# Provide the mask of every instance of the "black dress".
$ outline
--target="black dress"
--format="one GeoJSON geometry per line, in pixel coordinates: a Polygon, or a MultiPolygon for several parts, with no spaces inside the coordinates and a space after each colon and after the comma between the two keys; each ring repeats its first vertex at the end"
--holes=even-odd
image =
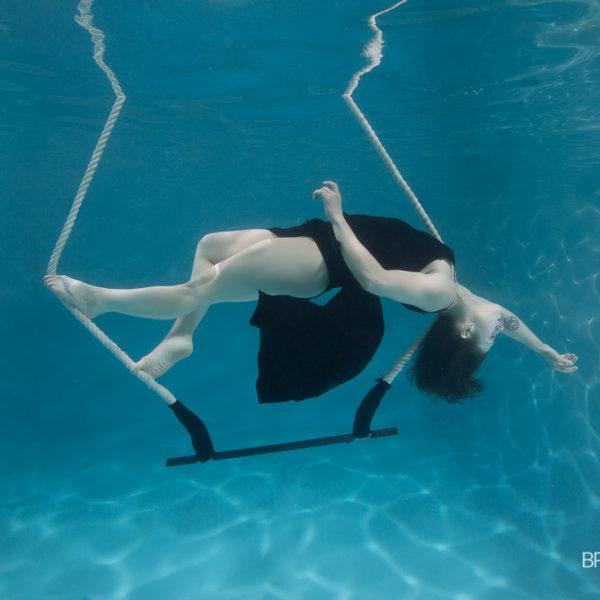
{"type": "MultiPolygon", "coordinates": [[[[314,219],[295,227],[269,229],[278,237],[310,237],[315,241],[324,259],[329,275],[328,291],[334,288],[342,288],[325,305],[319,305],[305,299],[288,296],[273,296],[260,292],[258,304],[249,324],[260,328],[260,347],[258,357],[259,374],[256,386],[259,402],[264,403],[302,400],[320,395],[358,375],[369,363],[380,344],[384,331],[382,307],[379,298],[363,290],[345,263],[331,224],[320,219],[314,219]]],[[[417,230],[400,219],[362,215],[345,215],[348,224],[361,242],[384,268],[418,272],[433,260],[446,259],[454,263],[454,254],[451,249],[427,233],[417,230]]],[[[409,309],[424,312],[415,306],[404,305],[409,309]]]]}

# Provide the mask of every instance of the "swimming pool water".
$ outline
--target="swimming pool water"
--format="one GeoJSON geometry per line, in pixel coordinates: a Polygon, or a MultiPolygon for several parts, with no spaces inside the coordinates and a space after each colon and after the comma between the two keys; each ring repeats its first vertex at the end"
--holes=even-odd
{"type": "MultiPolygon", "coordinates": [[[[540,357],[502,338],[481,368],[487,388],[478,399],[459,407],[424,398],[401,375],[387,394],[374,424],[399,427],[396,438],[177,469],[164,469],[164,458],[191,452],[184,432],[159,400],[121,367],[40,285],[47,261],[113,100],[108,83],[91,58],[90,36],[73,21],[77,3],[7,2],[0,13],[0,153],[2,360],[0,535],[0,597],[12,600],[213,599],[372,599],[467,600],[592,599],[600,593],[599,569],[583,569],[582,552],[600,552],[599,396],[598,392],[600,267],[598,2],[410,0],[377,20],[385,38],[383,63],[363,80],[354,97],[456,256],[458,278],[478,293],[510,308],[551,346],[580,355],[580,370],[570,377],[551,372],[540,357]]],[[[384,2],[236,1],[121,3],[94,0],[95,24],[106,32],[106,58],[128,97],[64,255],[61,271],[97,284],[123,287],[180,282],[188,276],[196,243],[202,234],[225,229],[293,224],[322,213],[310,194],[326,178],[339,182],[346,210],[419,221],[340,97],[351,75],[365,63],[360,53],[368,39],[367,16],[390,6],[384,2]]],[[[257,331],[247,326],[252,305],[214,306],[197,332],[195,354],[163,377],[165,385],[205,419],[219,449],[348,432],[359,399],[423,329],[428,319],[386,302],[386,337],[374,360],[359,378],[320,398],[293,405],[257,406],[255,395],[257,331]]],[[[135,358],[158,342],[169,325],[105,314],[97,322],[135,358]]]]}

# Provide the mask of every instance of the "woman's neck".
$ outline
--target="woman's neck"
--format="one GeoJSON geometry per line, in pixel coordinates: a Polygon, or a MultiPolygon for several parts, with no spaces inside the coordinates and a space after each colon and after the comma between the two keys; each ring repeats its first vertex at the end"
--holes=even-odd
{"type": "Polygon", "coordinates": [[[466,319],[472,312],[490,303],[490,302],[481,297],[474,294],[467,288],[457,282],[456,285],[457,293],[456,298],[452,306],[448,309],[448,313],[456,320],[458,321],[466,319]]]}

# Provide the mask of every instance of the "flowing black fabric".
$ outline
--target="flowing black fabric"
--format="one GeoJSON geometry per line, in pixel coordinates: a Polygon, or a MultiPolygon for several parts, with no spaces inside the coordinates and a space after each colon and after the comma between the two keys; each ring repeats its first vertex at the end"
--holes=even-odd
{"type": "MultiPolygon", "coordinates": [[[[301,225],[288,228],[270,228],[279,237],[293,237],[308,236],[315,241],[324,259],[329,275],[328,290],[340,287],[340,291],[323,306],[306,299],[284,296],[271,296],[261,292],[256,310],[249,324],[260,328],[260,346],[258,358],[259,375],[256,386],[259,402],[264,403],[302,400],[318,396],[358,375],[372,359],[381,341],[384,331],[382,308],[379,298],[363,290],[347,267],[330,223],[319,219],[313,219],[301,225]]],[[[403,221],[391,218],[360,215],[345,215],[348,223],[358,238],[385,269],[418,271],[434,260],[442,258],[455,263],[452,250],[427,233],[415,229],[403,221]]],[[[425,312],[416,307],[405,305],[408,309],[425,312]]]]}
{"type": "Polygon", "coordinates": [[[250,323],[260,328],[260,346],[258,358],[259,374],[256,387],[260,403],[293,400],[297,401],[318,396],[358,375],[368,364],[378,348],[384,332],[382,309],[379,298],[355,286],[343,287],[327,304],[320,306],[309,301],[287,296],[271,296],[261,293],[258,306],[250,323]]]}

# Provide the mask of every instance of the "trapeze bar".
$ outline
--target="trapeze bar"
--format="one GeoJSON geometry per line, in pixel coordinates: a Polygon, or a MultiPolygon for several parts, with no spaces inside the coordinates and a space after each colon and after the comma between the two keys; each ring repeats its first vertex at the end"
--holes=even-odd
{"type": "MultiPolygon", "coordinates": [[[[210,460],[218,461],[258,455],[275,453],[329,445],[354,442],[356,440],[377,438],[398,435],[398,429],[394,427],[371,431],[367,437],[357,437],[352,434],[347,434],[283,443],[238,449],[226,451],[215,452],[210,460]]],[[[196,455],[192,455],[166,459],[166,467],[187,465],[200,462],[200,460],[196,455]]]]}

